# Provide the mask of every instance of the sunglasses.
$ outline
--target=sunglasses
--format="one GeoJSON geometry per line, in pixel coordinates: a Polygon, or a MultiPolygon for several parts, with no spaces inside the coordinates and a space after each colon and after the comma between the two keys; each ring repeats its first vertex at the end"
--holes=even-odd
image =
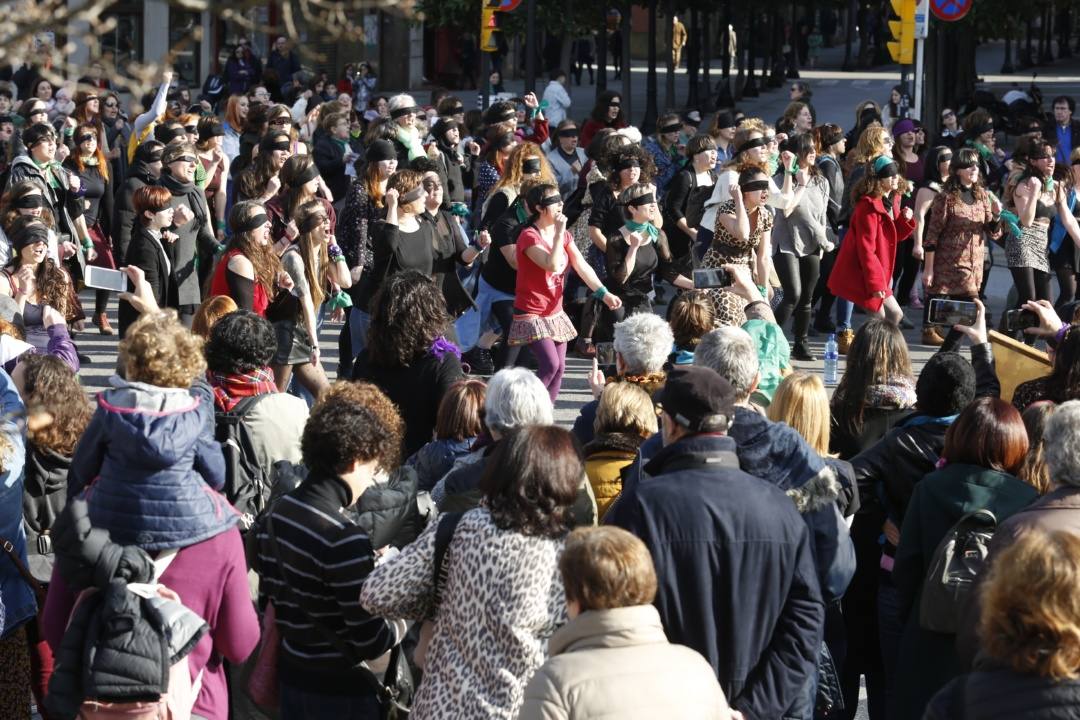
{"type": "Polygon", "coordinates": [[[290,119],[285,117],[280,117],[272,120],[270,122],[271,125],[280,125],[282,126],[290,124],[290,119]]]}
{"type": "Polygon", "coordinates": [[[193,125],[189,125],[191,126],[185,126],[184,130],[185,128],[186,133],[193,134],[197,134],[198,130],[197,126],[193,125]]]}
{"type": "Polygon", "coordinates": [[[105,102],[103,107],[112,108],[116,108],[118,107],[118,103],[114,102],[105,102]]]}

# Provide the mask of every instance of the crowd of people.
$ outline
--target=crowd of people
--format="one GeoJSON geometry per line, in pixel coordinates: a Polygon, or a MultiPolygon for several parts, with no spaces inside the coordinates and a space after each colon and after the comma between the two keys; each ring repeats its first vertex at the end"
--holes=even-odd
{"type": "Polygon", "coordinates": [[[0,120],[8,156],[0,210],[0,500],[0,718],[71,718],[169,705],[202,720],[275,712],[283,719],[384,717],[396,705],[422,718],[854,718],[863,686],[871,719],[1065,717],[1080,709],[1080,604],[1080,335],[1072,316],[1080,226],[1073,215],[1080,157],[1067,122],[1022,136],[1007,157],[987,112],[976,109],[928,148],[923,130],[891,104],[859,103],[853,128],[817,124],[806,84],[776,124],[724,110],[703,126],[697,114],[664,113],[647,137],[626,121],[618,93],[605,92],[582,124],[565,113],[554,127],[534,94],[469,112],[455,95],[436,95],[425,109],[407,94],[367,98],[373,114],[359,113],[346,89],[326,98],[325,87],[266,87],[267,73],[239,47],[220,98],[184,98],[170,75],[126,117],[119,96],[91,78],[77,86],[72,113],[36,89],[0,120]],[[1053,368],[1004,395],[988,340],[984,295],[993,243],[1000,243],[1029,326],[1016,336],[1048,346],[1053,368]],[[975,303],[975,323],[922,331],[936,351],[916,378],[904,336],[904,309],[938,297],[975,303]],[[91,404],[79,382],[85,321],[120,338],[117,372],[91,404]],[[554,423],[569,348],[591,360],[590,391],[571,430],[554,423]],[[793,370],[792,360],[813,361],[813,333],[835,333],[849,360],[831,398],[817,373],[793,370]],[[965,566],[961,592],[941,580],[954,548],[978,542],[987,559],[965,566]],[[126,292],[95,288],[89,317],[80,297],[91,266],[123,273],[126,292]],[[338,323],[339,366],[325,367],[319,335],[338,323]]]}

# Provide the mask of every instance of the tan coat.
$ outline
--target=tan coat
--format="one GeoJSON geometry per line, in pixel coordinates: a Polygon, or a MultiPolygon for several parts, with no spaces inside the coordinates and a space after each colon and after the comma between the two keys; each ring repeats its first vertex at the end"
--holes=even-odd
{"type": "Polygon", "coordinates": [[[590,718],[618,718],[622,720],[654,720],[658,718],[678,718],[682,720],[727,720],[729,713],[725,699],[710,665],[700,654],[684,646],[670,644],[664,634],[658,613],[652,604],[607,610],[585,612],[569,622],[552,637],[549,646],[550,657],[531,679],[526,689],[519,720],[586,720],[590,718]]]}

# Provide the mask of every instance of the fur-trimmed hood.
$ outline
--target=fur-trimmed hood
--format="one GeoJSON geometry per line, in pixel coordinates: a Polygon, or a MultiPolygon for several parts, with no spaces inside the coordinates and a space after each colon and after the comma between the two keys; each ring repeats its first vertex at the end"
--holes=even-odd
{"type": "Polygon", "coordinates": [[[800,514],[805,514],[819,510],[831,503],[835,503],[840,495],[841,485],[833,469],[827,466],[802,487],[787,490],[786,494],[791,498],[800,514]]]}

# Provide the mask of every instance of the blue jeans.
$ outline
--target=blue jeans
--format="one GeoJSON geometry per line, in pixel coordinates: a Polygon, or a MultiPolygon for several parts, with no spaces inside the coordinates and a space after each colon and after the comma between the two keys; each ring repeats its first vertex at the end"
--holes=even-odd
{"type": "Polygon", "coordinates": [[[464,352],[473,348],[477,343],[480,337],[489,330],[504,330],[492,315],[492,304],[501,301],[514,301],[514,295],[499,291],[486,282],[484,278],[479,277],[476,299],[476,309],[470,309],[455,322],[455,329],[458,335],[459,346],[464,352]]]}
{"type": "Polygon", "coordinates": [[[374,694],[355,696],[322,694],[299,689],[282,682],[280,686],[280,720],[323,720],[331,718],[335,720],[380,720],[380,705],[374,694]]]}
{"type": "Polygon", "coordinates": [[[370,314],[367,312],[354,307],[350,309],[350,331],[352,350],[352,354],[354,358],[366,347],[367,336],[370,324],[370,314]]]}
{"type": "Polygon", "coordinates": [[[837,330],[851,329],[852,318],[854,306],[853,302],[837,297],[835,311],[837,330]]]}

